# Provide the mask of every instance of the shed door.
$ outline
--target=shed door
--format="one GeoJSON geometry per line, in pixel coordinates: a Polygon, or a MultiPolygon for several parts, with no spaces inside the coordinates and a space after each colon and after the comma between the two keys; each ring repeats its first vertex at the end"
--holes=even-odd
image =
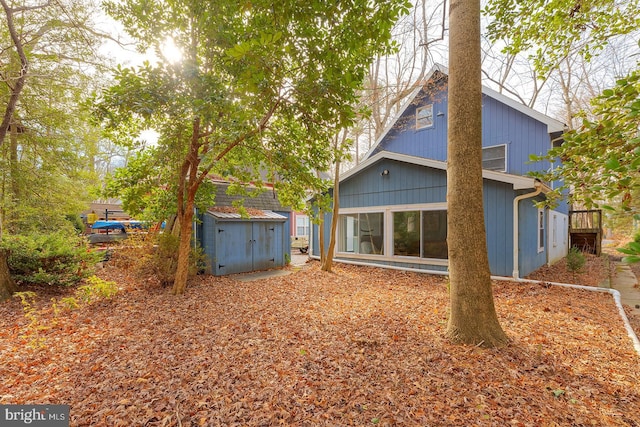
{"type": "Polygon", "coordinates": [[[252,230],[252,223],[248,222],[230,222],[226,223],[218,223],[216,229],[216,257],[213,268],[216,275],[224,275],[250,271],[252,270],[252,230]]]}
{"type": "Polygon", "coordinates": [[[265,222],[257,222],[253,224],[253,270],[263,270],[272,268],[276,266],[277,246],[277,228],[278,224],[265,222]]]}

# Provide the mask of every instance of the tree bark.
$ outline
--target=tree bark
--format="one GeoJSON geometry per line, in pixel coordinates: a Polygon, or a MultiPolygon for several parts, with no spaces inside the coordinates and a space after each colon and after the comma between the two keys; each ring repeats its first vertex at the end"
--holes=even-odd
{"type": "Polygon", "coordinates": [[[339,177],[340,163],[339,159],[336,163],[335,168],[334,187],[332,217],[330,230],[329,243],[326,256],[322,262],[322,270],[324,271],[331,272],[335,248],[336,234],[337,226],[339,218],[338,219],[339,207],[339,177]]]}
{"type": "Polygon", "coordinates": [[[9,253],[7,249],[0,249],[0,301],[3,301],[11,297],[17,290],[15,283],[11,277],[9,271],[8,261],[9,253]]]}
{"type": "Polygon", "coordinates": [[[6,20],[11,38],[20,59],[20,71],[13,87],[10,87],[11,91],[10,97],[5,109],[2,122],[0,124],[0,147],[3,143],[6,136],[21,92],[24,86],[28,71],[29,64],[26,56],[22,42],[19,37],[13,21],[14,9],[8,6],[6,0],[0,0],[0,3],[4,9],[7,18],[6,20]]]}
{"type": "Polygon", "coordinates": [[[185,214],[180,220],[180,225],[179,248],[176,273],[174,284],[172,290],[172,294],[176,295],[180,295],[184,293],[186,289],[188,279],[190,259],[192,230],[193,214],[193,205],[195,204],[187,202],[185,214]],[[191,209],[189,209],[189,205],[191,205],[191,209]]]}
{"type": "Polygon", "coordinates": [[[498,321],[494,305],[486,243],[483,202],[481,107],[482,101],[480,43],[480,0],[453,0],[450,6],[449,81],[448,96],[448,155],[447,178],[448,226],[448,249],[450,280],[450,315],[446,334],[455,343],[478,345],[484,347],[504,346],[509,341],[498,321]]]}

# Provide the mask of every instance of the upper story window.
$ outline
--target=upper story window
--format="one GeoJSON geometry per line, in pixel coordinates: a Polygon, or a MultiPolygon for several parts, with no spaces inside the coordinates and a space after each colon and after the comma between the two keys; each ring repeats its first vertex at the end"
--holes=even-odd
{"type": "Polygon", "coordinates": [[[433,118],[433,103],[425,106],[419,107],[416,110],[416,130],[426,128],[433,127],[434,123],[433,118]]]}
{"type": "Polygon", "coordinates": [[[506,145],[495,145],[497,146],[486,147],[482,149],[482,167],[483,169],[501,172],[506,172],[506,145]]]}

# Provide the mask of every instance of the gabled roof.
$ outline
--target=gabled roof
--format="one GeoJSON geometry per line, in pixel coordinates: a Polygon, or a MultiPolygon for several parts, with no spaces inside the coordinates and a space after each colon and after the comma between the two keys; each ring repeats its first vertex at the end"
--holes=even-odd
{"type": "MultiPolygon", "coordinates": [[[[482,84],[482,93],[542,123],[547,125],[547,131],[550,135],[555,132],[563,132],[566,128],[565,124],[533,109],[482,84]]],[[[418,95],[426,83],[433,79],[436,73],[447,75],[449,72],[447,67],[436,63],[429,72],[424,80],[424,84],[417,87],[406,98],[395,117],[389,123],[381,135],[371,147],[364,158],[367,159],[375,150],[418,95]]]]}
{"type": "MultiPolygon", "coordinates": [[[[244,207],[267,211],[279,211],[288,212],[292,210],[281,205],[274,190],[270,188],[266,188],[259,194],[252,197],[251,195],[244,196],[227,194],[227,190],[230,184],[226,183],[215,183],[216,187],[215,206],[233,206],[233,202],[239,200],[244,199],[244,207]]],[[[254,187],[249,187],[249,191],[253,191],[258,190],[254,187]]]]}
{"type": "MultiPolygon", "coordinates": [[[[380,151],[373,156],[360,163],[354,168],[341,175],[340,183],[346,180],[352,176],[380,161],[384,159],[388,159],[431,168],[446,171],[448,163],[431,159],[392,152],[384,151],[380,151]]],[[[511,184],[514,190],[522,190],[535,188],[536,179],[531,177],[522,176],[487,170],[483,170],[482,175],[484,179],[511,184]]],[[[552,190],[543,184],[543,193],[552,190]]]]}

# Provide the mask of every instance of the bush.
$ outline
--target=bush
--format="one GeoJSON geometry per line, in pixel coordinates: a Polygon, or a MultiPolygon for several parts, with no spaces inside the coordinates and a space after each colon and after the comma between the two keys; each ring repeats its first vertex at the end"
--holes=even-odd
{"type": "Polygon", "coordinates": [[[3,238],[2,247],[9,249],[10,253],[8,261],[10,273],[16,282],[24,284],[45,284],[63,286],[70,286],[76,284],[91,274],[95,265],[99,260],[100,255],[90,251],[84,238],[71,231],[62,230],[46,234],[31,234],[7,236],[3,238]]]}
{"type": "Polygon", "coordinates": [[[572,246],[569,251],[566,258],[567,269],[573,273],[575,279],[575,274],[581,271],[584,266],[586,262],[586,259],[582,252],[576,246],[572,246]]]}

